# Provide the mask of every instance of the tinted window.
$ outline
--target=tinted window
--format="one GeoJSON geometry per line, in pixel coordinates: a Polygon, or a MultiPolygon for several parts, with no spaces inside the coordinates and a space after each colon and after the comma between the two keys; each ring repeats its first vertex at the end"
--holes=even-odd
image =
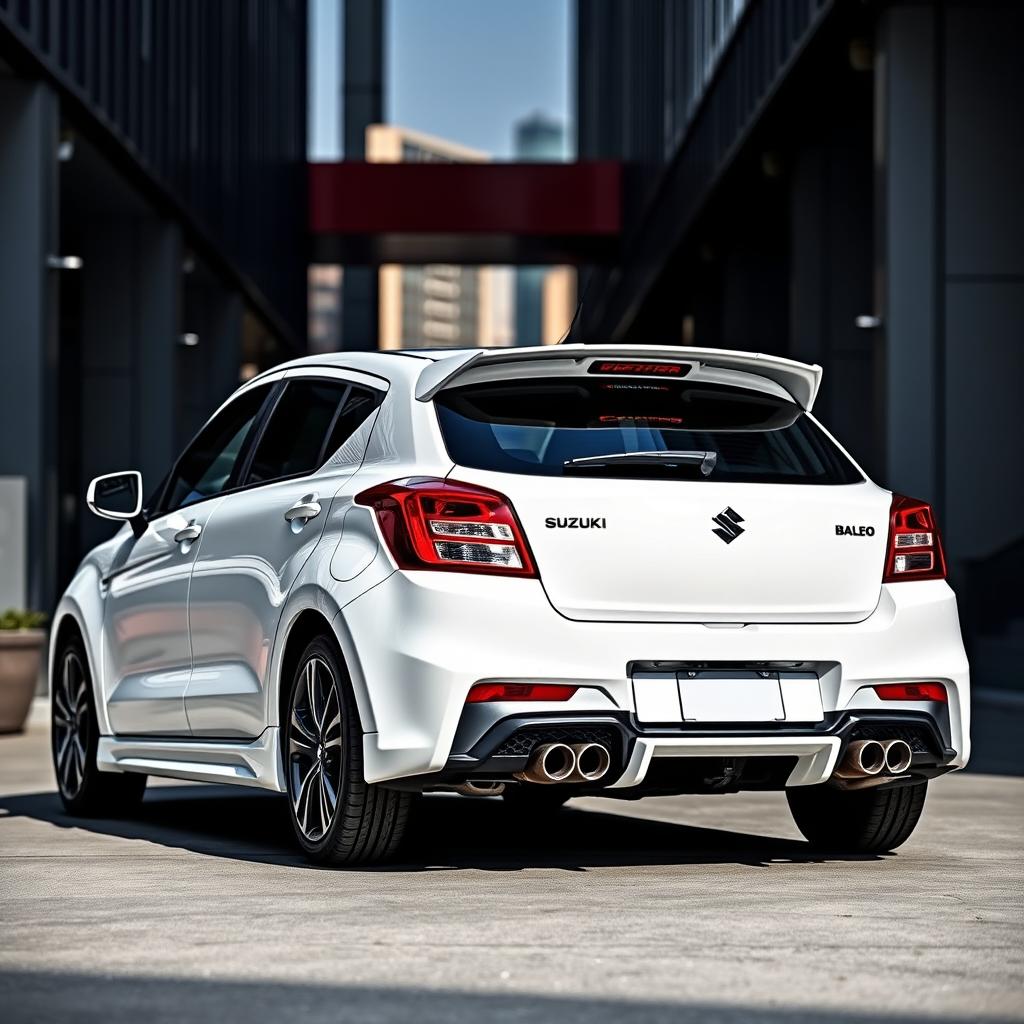
{"type": "Polygon", "coordinates": [[[273,411],[266,429],[257,445],[246,483],[257,483],[309,473],[319,466],[323,448],[347,388],[347,384],[304,380],[289,382],[273,411]]]}
{"type": "Polygon", "coordinates": [[[246,483],[258,483],[311,473],[323,465],[327,458],[339,448],[378,403],[377,392],[337,382],[298,380],[288,383],[256,448],[246,483]]]}
{"type": "Polygon", "coordinates": [[[171,511],[215,495],[233,484],[236,468],[240,468],[239,458],[252,425],[273,385],[269,383],[251,388],[229,404],[206,425],[181,457],[172,472],[163,504],[164,511],[171,511]]]}
{"type": "Polygon", "coordinates": [[[378,390],[353,386],[348,395],[332,430],[324,451],[325,458],[335,453],[380,403],[384,394],[378,390]]]}
{"type": "Polygon", "coordinates": [[[676,474],[702,480],[699,460],[683,465],[651,460],[644,464],[565,465],[569,460],[606,455],[658,452],[713,452],[717,459],[708,479],[719,481],[832,484],[859,482],[863,477],[818,426],[793,403],[754,391],[699,382],[623,379],[540,378],[513,382],[491,382],[445,390],[435,401],[445,442],[454,462],[468,467],[534,475],[583,474],[622,477],[657,477],[676,474]]]}

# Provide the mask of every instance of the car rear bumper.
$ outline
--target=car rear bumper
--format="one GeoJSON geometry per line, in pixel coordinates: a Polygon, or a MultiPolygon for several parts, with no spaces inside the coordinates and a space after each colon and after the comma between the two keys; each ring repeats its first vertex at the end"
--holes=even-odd
{"type": "Polygon", "coordinates": [[[674,729],[643,729],[631,713],[542,715],[525,713],[502,718],[483,728],[485,718],[479,705],[466,706],[451,755],[442,773],[419,780],[428,786],[456,784],[465,781],[507,781],[526,768],[530,753],[542,742],[602,742],[610,752],[611,768],[597,788],[615,791],[640,786],[657,791],[715,791],[707,778],[727,770],[735,776],[733,789],[812,785],[830,778],[847,743],[854,739],[902,739],[911,745],[912,759],[909,774],[912,779],[928,778],[950,770],[957,754],[949,745],[947,716],[924,710],[901,712],[854,710],[827,713],[820,722],[805,725],[785,724],[709,727],[688,723],[674,729]],[[745,771],[756,762],[772,769],[769,774],[745,771]],[[661,770],[653,780],[648,771],[656,760],[661,770]],[[666,759],[692,759],[686,765],[666,763],[666,759]]]}
{"type": "Polygon", "coordinates": [[[654,760],[682,757],[786,755],[797,758],[787,785],[813,784],[830,776],[843,741],[826,730],[840,713],[929,715],[941,735],[946,768],[963,767],[969,756],[969,675],[952,590],[942,581],[886,585],[873,615],[858,623],[713,625],[576,622],[564,618],[550,606],[538,581],[446,573],[397,572],[343,608],[334,623],[351,672],[364,729],[365,770],[368,781],[381,782],[449,771],[452,757],[466,753],[495,724],[526,713],[558,721],[576,722],[609,716],[627,728],[621,773],[608,783],[624,789],[643,782],[654,760]],[[650,663],[723,665],[798,665],[818,673],[825,722],[814,726],[786,722],[759,730],[748,725],[700,734],[688,724],[658,732],[636,721],[631,671],[650,663]],[[471,706],[473,727],[466,727],[466,697],[474,682],[567,682],[581,687],[570,701],[526,705],[514,702],[471,706]],[[880,701],[870,686],[875,682],[935,680],[947,685],[948,705],[880,701]]]}

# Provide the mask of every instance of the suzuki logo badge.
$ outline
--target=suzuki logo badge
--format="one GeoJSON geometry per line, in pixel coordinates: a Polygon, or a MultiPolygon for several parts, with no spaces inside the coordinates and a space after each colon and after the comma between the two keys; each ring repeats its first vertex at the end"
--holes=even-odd
{"type": "Polygon", "coordinates": [[[718,525],[712,532],[728,544],[735,540],[738,536],[744,532],[744,528],[739,525],[745,520],[729,506],[711,519],[718,525]]]}

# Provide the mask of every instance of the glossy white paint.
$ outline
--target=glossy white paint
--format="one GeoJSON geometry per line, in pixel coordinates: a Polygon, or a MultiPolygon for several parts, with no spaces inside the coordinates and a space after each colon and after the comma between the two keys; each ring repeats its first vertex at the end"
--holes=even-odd
{"type": "Polygon", "coordinates": [[[266,728],[266,689],[270,680],[271,654],[285,602],[305,564],[331,522],[330,541],[336,544],[345,519],[337,514],[351,503],[341,492],[361,464],[374,417],[317,474],[270,483],[227,496],[207,525],[192,576],[188,607],[193,666],[184,703],[190,728],[194,736],[229,737],[256,737],[266,728]]]}
{"type": "Polygon", "coordinates": [[[195,740],[178,740],[140,739],[105,736],[100,738],[97,755],[97,765],[101,771],[137,771],[150,775],[195,781],[249,786],[279,792],[285,792],[279,745],[279,730],[266,729],[257,739],[250,741],[215,742],[195,740]]]}
{"type": "MultiPolygon", "coordinates": [[[[87,556],[56,611],[57,624],[70,615],[82,632],[94,680],[101,731],[99,762],[103,768],[282,789],[278,735],[282,666],[289,637],[300,616],[314,614],[335,634],[349,670],[363,730],[366,778],[375,783],[439,770],[450,754],[467,692],[479,680],[571,682],[581,686],[571,709],[636,710],[628,664],[636,660],[806,661],[817,666],[823,711],[878,706],[871,682],[929,678],[947,682],[950,730],[958,767],[969,757],[969,679],[952,591],[943,581],[879,585],[889,493],[869,483],[820,489],[703,483],[697,493],[682,482],[569,480],[488,474],[452,465],[429,396],[453,380],[531,373],[562,362],[585,368],[587,360],[616,352],[565,346],[559,352],[439,353],[437,358],[378,353],[346,353],[302,359],[246,385],[310,374],[339,377],[386,390],[382,404],[320,471],[306,478],[276,482],[214,497],[158,519],[136,540],[127,526],[87,556]],[[352,502],[360,490],[391,479],[451,476],[509,493],[537,558],[541,580],[397,570],[370,511],[352,502]],[[765,532],[750,545],[723,545],[710,532],[710,515],[740,503],[765,532]],[[543,518],[564,514],[615,517],[617,526],[598,539],[545,530],[543,518]],[[846,538],[841,548],[814,534],[841,514],[875,526],[875,537],[846,538]],[[682,566],[677,548],[651,546],[667,534],[694,533],[700,571],[682,566]],[[313,494],[321,513],[297,525],[284,520],[285,511],[313,494]],[[173,540],[193,519],[203,530],[191,545],[173,540]]],[[[772,393],[784,390],[809,409],[817,389],[821,369],[755,355],[663,348],[656,358],[704,359],[699,372],[716,381],[743,380],[772,393]]],[[[774,738],[799,759],[789,784],[810,784],[828,776],[838,747],[830,739],[774,738]]],[[[709,743],[644,737],[637,743],[620,787],[639,784],[653,757],[705,755],[709,743]]],[[[737,756],[765,751],[772,742],[724,736],[710,746],[737,756]]],[[[490,715],[515,714],[522,706],[494,705],[490,715]]],[[[536,706],[555,714],[567,704],[536,706]]]]}
{"type": "Polygon", "coordinates": [[[303,499],[329,508],[333,496],[323,490],[324,482],[304,480],[274,483],[234,495],[220,506],[204,532],[201,553],[195,564],[188,604],[189,629],[192,649],[192,671],[185,702],[191,733],[197,736],[258,736],[265,726],[263,690],[268,679],[271,649],[286,596],[303,565],[320,540],[328,515],[322,511],[316,517],[295,522],[297,529],[284,519],[284,512],[303,499]]]}
{"type": "Polygon", "coordinates": [[[379,781],[440,769],[447,758],[469,688],[480,679],[564,682],[603,689],[619,709],[634,710],[634,693],[627,666],[631,661],[804,661],[820,666],[820,696],[824,711],[879,706],[870,684],[905,679],[936,679],[948,684],[953,745],[958,767],[969,757],[969,671],[962,644],[954,594],[943,581],[885,585],[875,611],[862,622],[838,624],[767,623],[724,629],[695,623],[575,622],[559,614],[545,598],[541,582],[450,573],[398,572],[343,608],[337,624],[351,649],[358,649],[358,674],[352,676],[371,704],[377,726],[363,741],[367,777],[379,781]]]}
{"type": "Polygon", "coordinates": [[[879,603],[891,494],[872,483],[819,487],[784,485],[568,477],[554,478],[459,469],[452,476],[499,491],[511,499],[539,564],[545,593],[557,609],[570,619],[687,622],[839,622],[864,620],[879,603]],[[744,516],[743,542],[726,545],[713,532],[713,517],[729,506],[744,516]],[[601,517],[603,529],[553,529],[546,526],[548,518],[601,517]],[[848,522],[872,528],[873,536],[836,537],[835,524],[848,522]]]}
{"type": "Polygon", "coordinates": [[[156,519],[136,541],[129,532],[124,542],[124,564],[113,563],[106,572],[102,598],[104,608],[102,685],[112,731],[127,735],[160,734],[189,735],[184,699],[191,672],[191,654],[188,621],[190,579],[202,540],[178,542],[175,538],[188,526],[205,527],[222,498],[215,498],[156,519]]]}
{"type": "Polygon", "coordinates": [[[695,368],[687,377],[715,381],[732,380],[739,373],[747,386],[764,386],[770,383],[808,412],[812,409],[820,385],[822,367],[767,354],[694,347],[563,344],[538,348],[475,349],[452,353],[424,368],[416,383],[415,396],[421,403],[430,400],[445,387],[477,381],[540,374],[585,373],[593,361],[606,359],[673,361],[690,364],[695,368]]]}
{"type": "Polygon", "coordinates": [[[730,756],[737,757],[787,755],[796,755],[797,762],[786,782],[789,787],[819,784],[828,779],[834,769],[841,745],[838,737],[831,736],[813,737],[761,736],[763,737],[640,738],[635,745],[625,771],[609,788],[620,789],[638,785],[646,775],[653,757],[695,757],[730,756]]]}

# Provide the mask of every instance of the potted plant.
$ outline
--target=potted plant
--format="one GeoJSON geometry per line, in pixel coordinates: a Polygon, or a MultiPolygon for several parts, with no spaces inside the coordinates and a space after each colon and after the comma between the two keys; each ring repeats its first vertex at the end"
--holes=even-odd
{"type": "Polygon", "coordinates": [[[37,685],[41,652],[46,642],[45,615],[37,612],[9,609],[0,616],[0,733],[20,732],[23,728],[37,685]]]}

